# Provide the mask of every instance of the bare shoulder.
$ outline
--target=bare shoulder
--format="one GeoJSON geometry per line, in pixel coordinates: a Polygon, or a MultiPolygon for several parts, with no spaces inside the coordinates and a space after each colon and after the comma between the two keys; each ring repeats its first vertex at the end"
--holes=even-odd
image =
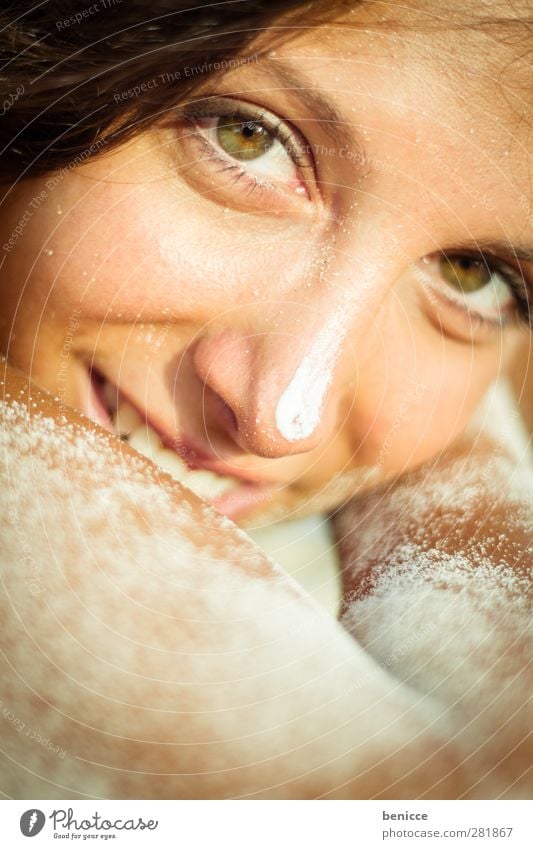
{"type": "Polygon", "coordinates": [[[282,570],[266,558],[242,532],[125,445],[30,387],[23,376],[7,373],[0,419],[2,450],[1,522],[3,526],[0,547],[2,639],[0,701],[3,722],[2,793],[17,798],[188,798],[449,797],[471,783],[430,697],[424,700],[386,672],[282,570]]]}
{"type": "Polygon", "coordinates": [[[385,670],[425,694],[431,693],[455,728],[455,737],[468,757],[478,760],[479,784],[489,796],[529,796],[532,788],[530,770],[533,754],[530,737],[531,715],[530,711],[532,639],[531,616],[532,583],[533,473],[525,455],[520,458],[499,441],[479,435],[473,443],[465,442],[434,463],[351,504],[337,517],[336,527],[346,569],[343,624],[385,670]]]}

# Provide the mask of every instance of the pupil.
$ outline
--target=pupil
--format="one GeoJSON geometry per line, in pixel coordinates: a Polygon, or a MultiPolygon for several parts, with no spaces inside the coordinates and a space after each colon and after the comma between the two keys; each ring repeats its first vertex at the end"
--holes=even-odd
{"type": "Polygon", "coordinates": [[[217,138],[223,150],[231,156],[242,161],[257,159],[267,152],[274,144],[274,137],[258,122],[251,120],[243,120],[239,115],[220,117],[217,129],[217,138]]]}
{"type": "Polygon", "coordinates": [[[446,258],[443,255],[440,260],[440,271],[445,280],[455,288],[460,290],[465,294],[477,292],[489,283],[493,273],[487,268],[483,262],[475,258],[465,256],[461,256],[446,258]]]}

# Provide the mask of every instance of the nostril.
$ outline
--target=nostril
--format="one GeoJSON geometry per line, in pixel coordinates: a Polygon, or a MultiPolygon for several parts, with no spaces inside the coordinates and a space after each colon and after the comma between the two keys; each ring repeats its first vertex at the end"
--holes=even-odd
{"type": "Polygon", "coordinates": [[[237,418],[233,410],[226,402],[222,400],[221,407],[221,412],[230,428],[233,432],[237,433],[239,429],[238,422],[237,418]]]}
{"type": "Polygon", "coordinates": [[[211,409],[211,414],[210,418],[214,422],[231,437],[239,432],[239,426],[237,418],[232,408],[224,399],[221,395],[209,387],[205,387],[204,392],[204,413],[211,409]]]}

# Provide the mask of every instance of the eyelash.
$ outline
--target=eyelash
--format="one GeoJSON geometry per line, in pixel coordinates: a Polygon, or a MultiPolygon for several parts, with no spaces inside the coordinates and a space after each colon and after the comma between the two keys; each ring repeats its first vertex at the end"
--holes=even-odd
{"type": "MultiPolygon", "coordinates": [[[[465,251],[455,251],[444,254],[450,259],[461,257],[467,257],[477,260],[485,265],[490,272],[501,275],[513,296],[516,307],[513,317],[515,323],[533,329],[533,316],[528,289],[521,272],[513,268],[507,263],[497,258],[480,253],[465,251]]],[[[475,310],[469,310],[470,314],[474,317],[480,326],[501,327],[508,323],[504,320],[491,319],[475,310]]],[[[453,304],[460,307],[450,299],[453,304]]]]}
{"type": "Polygon", "coordinates": [[[517,316],[520,324],[525,324],[529,329],[533,329],[533,313],[531,307],[531,299],[528,288],[519,272],[501,268],[499,270],[505,278],[515,299],[517,307],[517,316]]]}
{"type": "Polygon", "coordinates": [[[205,118],[236,118],[244,122],[251,121],[263,126],[273,138],[281,144],[298,170],[313,169],[309,161],[308,146],[296,130],[266,110],[250,105],[249,109],[244,106],[242,101],[235,101],[227,98],[192,103],[182,110],[182,117],[188,124],[211,161],[220,163],[224,166],[219,172],[235,171],[234,184],[242,180],[247,181],[249,193],[260,186],[272,188],[275,184],[250,172],[236,160],[222,151],[218,151],[199,131],[198,119],[205,118]]]}
{"type": "MultiPolygon", "coordinates": [[[[533,311],[530,305],[529,287],[522,277],[522,272],[492,254],[486,254],[466,249],[454,249],[435,253],[424,256],[417,264],[422,273],[421,280],[430,303],[435,300],[449,310],[453,310],[458,318],[468,322],[467,332],[478,331],[489,332],[502,329],[510,324],[531,329],[533,325],[533,311]],[[479,309],[467,294],[457,295],[440,273],[439,262],[443,259],[451,262],[463,259],[474,260],[485,268],[493,275],[498,275],[508,291],[509,299],[508,305],[498,311],[497,316],[491,316],[479,309]]],[[[453,325],[455,333],[460,325],[453,325]]],[[[499,285],[495,282],[487,285],[499,285]]]]}
{"type": "MultiPolygon", "coordinates": [[[[182,119],[187,122],[211,162],[220,164],[219,173],[234,172],[233,186],[243,181],[247,195],[260,188],[267,190],[279,190],[275,184],[250,172],[239,161],[219,150],[199,132],[198,120],[202,118],[220,119],[229,118],[253,122],[263,126],[273,138],[281,144],[299,171],[310,169],[314,172],[314,162],[310,162],[309,146],[296,129],[291,127],[267,110],[251,105],[247,108],[242,101],[224,97],[219,99],[210,98],[206,101],[195,101],[183,109],[181,113],[182,119]]],[[[533,329],[533,310],[530,303],[528,288],[523,279],[522,273],[505,262],[481,253],[466,250],[445,252],[449,259],[467,256],[482,262],[493,273],[500,274],[513,296],[516,306],[513,316],[515,323],[533,329]]],[[[451,298],[446,298],[449,304],[474,318],[479,326],[501,327],[508,322],[504,319],[491,319],[474,309],[465,308],[451,298]]]]}

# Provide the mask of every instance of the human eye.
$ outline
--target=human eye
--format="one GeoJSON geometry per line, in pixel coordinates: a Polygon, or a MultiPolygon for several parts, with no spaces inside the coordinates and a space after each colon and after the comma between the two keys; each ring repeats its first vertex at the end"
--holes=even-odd
{"type": "Polygon", "coordinates": [[[188,157],[194,161],[196,179],[201,178],[198,168],[205,167],[204,179],[209,182],[215,195],[221,191],[228,193],[239,192],[249,195],[254,194],[256,202],[285,198],[295,202],[310,199],[313,168],[308,145],[296,129],[268,110],[240,101],[225,97],[192,102],[182,110],[188,131],[182,135],[182,141],[188,147],[188,157]]]}
{"type": "Polygon", "coordinates": [[[423,257],[417,265],[419,275],[424,285],[429,302],[438,310],[438,319],[446,326],[446,309],[453,311],[455,318],[450,319],[454,330],[463,331],[465,327],[470,336],[475,332],[492,330],[503,327],[515,319],[530,325],[531,319],[528,289],[521,272],[507,263],[491,255],[477,253],[444,251],[423,257]],[[457,324],[457,317],[462,315],[463,323],[457,324]]]}

